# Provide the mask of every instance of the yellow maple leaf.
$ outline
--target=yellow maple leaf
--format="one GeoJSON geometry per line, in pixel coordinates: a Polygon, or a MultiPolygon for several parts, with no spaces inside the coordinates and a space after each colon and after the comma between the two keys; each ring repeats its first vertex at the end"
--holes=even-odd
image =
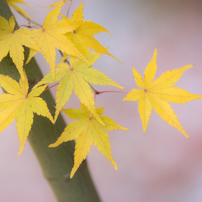
{"type": "Polygon", "coordinates": [[[138,87],[143,89],[132,89],[123,100],[126,101],[135,101],[139,100],[138,105],[139,114],[142,121],[143,126],[143,130],[145,133],[151,112],[153,107],[157,114],[159,114],[163,120],[167,122],[170,125],[176,128],[181,132],[188,138],[189,137],[180,123],[174,111],[168,103],[168,102],[177,103],[184,103],[188,102],[192,100],[201,99],[202,95],[192,94],[183,89],[176,87],[172,87],[180,78],[185,71],[194,65],[188,65],[171,71],[167,71],[163,73],[160,77],[153,81],[156,73],[157,68],[156,59],[157,53],[157,49],[155,49],[154,54],[152,59],[145,70],[144,75],[144,80],[142,77],[133,66],[133,71],[134,77],[138,87]]]}
{"type": "Polygon", "coordinates": [[[83,4],[82,2],[76,11],[75,10],[72,17],[70,21],[69,18],[63,16],[63,17],[67,22],[71,21],[80,23],[80,26],[79,26],[71,32],[67,33],[66,35],[78,48],[83,54],[86,54],[90,52],[89,49],[89,48],[93,50],[102,54],[106,54],[112,57],[120,62],[120,61],[106,50],[109,48],[106,48],[100,44],[98,40],[91,36],[97,34],[100,32],[106,32],[110,34],[111,36],[111,34],[107,29],[100,25],[91,21],[83,21],[83,12],[82,7],[83,9],[83,4]]]}
{"type": "Polygon", "coordinates": [[[32,40],[30,35],[27,35],[26,30],[28,29],[22,29],[22,28],[15,30],[15,20],[13,15],[8,21],[0,15],[0,62],[8,53],[9,52],[12,59],[22,77],[24,78],[23,69],[24,54],[24,50],[23,45],[34,49],[39,51],[40,50],[34,41],[32,40]]]}
{"type": "Polygon", "coordinates": [[[21,8],[14,3],[21,3],[27,5],[30,9],[30,6],[23,0],[6,0],[9,6],[10,6],[16,10],[18,12],[28,18],[31,19],[27,13],[21,8]]]}
{"type": "Polygon", "coordinates": [[[86,159],[87,155],[90,151],[92,145],[94,144],[98,149],[112,164],[117,171],[117,165],[112,156],[108,134],[105,130],[109,130],[108,131],[117,129],[124,130],[129,130],[121,126],[116,123],[110,118],[106,116],[101,116],[103,112],[103,107],[96,108],[96,110],[105,125],[101,125],[94,116],[91,116],[91,112],[81,103],[81,110],[73,108],[71,109],[61,109],[69,118],[74,119],[78,119],[80,120],[69,123],[67,127],[66,127],[61,135],[55,143],[48,146],[51,147],[56,147],[62,143],[67,141],[76,140],[76,143],[74,155],[74,164],[70,176],[71,179],[84,159],[86,159]]]}
{"type": "MultiPolygon", "coordinates": [[[[92,68],[88,68],[89,66],[81,60],[72,56],[70,59],[70,66],[64,63],[61,63],[57,65],[59,68],[56,69],[55,78],[53,78],[50,72],[35,86],[43,85],[44,84],[56,82],[61,80],[57,88],[56,99],[56,109],[55,116],[54,120],[56,121],[60,111],[65,104],[69,99],[72,93],[73,89],[75,93],[83,104],[85,104],[87,107],[93,114],[97,119],[101,121],[99,117],[96,112],[94,104],[95,104],[94,99],[94,95],[88,83],[89,82],[93,84],[106,85],[111,85],[120,88],[124,88],[113,81],[103,73],[97,70],[92,68]]],[[[92,52],[88,54],[87,53],[86,57],[90,63],[92,66],[99,57],[101,57],[99,53],[92,52]]]]}
{"type": "MultiPolygon", "coordinates": [[[[61,8],[65,2],[61,1],[62,2],[58,2],[56,8],[55,8],[51,11],[49,13],[46,17],[44,22],[42,26],[43,29],[36,29],[32,30],[32,35],[34,38],[34,40],[39,47],[41,47],[41,52],[49,65],[54,78],[55,72],[55,48],[70,55],[72,55],[78,57],[88,64],[88,61],[73,43],[65,36],[64,35],[65,33],[73,31],[74,29],[78,27],[78,23],[70,22],[64,21],[66,20],[61,20],[57,21],[61,8]]],[[[35,50],[31,50],[27,62],[31,61],[29,60],[38,52],[35,50]]]]}
{"type": "Polygon", "coordinates": [[[53,119],[48,109],[46,102],[42,98],[38,97],[44,90],[46,87],[45,85],[34,89],[28,93],[29,86],[28,81],[26,75],[24,75],[25,79],[20,78],[19,83],[8,76],[0,75],[0,86],[8,93],[0,94],[0,111],[1,109],[0,118],[0,133],[11,123],[16,119],[17,132],[19,136],[20,144],[20,149],[18,155],[20,155],[24,147],[25,142],[28,136],[31,129],[31,124],[32,126],[34,116],[33,113],[49,118],[53,123],[53,119]]]}

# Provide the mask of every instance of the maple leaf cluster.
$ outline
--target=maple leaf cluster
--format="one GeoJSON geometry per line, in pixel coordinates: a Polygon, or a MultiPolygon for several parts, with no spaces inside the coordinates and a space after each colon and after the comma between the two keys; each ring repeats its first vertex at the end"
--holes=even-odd
{"type": "MultiPolygon", "coordinates": [[[[64,0],[50,5],[49,8],[55,7],[48,14],[45,19],[43,25],[39,26],[16,27],[15,19],[13,15],[8,21],[4,18],[0,16],[0,62],[9,53],[21,77],[19,83],[8,76],[0,75],[0,86],[7,92],[0,95],[0,133],[16,119],[17,132],[19,136],[20,146],[19,155],[21,153],[32,126],[34,113],[46,117],[54,124],[61,110],[71,119],[76,119],[77,121],[70,122],[56,142],[48,146],[51,147],[56,147],[64,142],[75,140],[76,142],[74,157],[74,164],[70,176],[71,179],[79,166],[86,157],[92,147],[93,143],[111,163],[117,170],[117,165],[112,156],[107,130],[109,131],[117,129],[124,130],[129,130],[117,124],[110,118],[106,116],[102,116],[103,110],[103,106],[95,108],[95,94],[100,94],[90,85],[110,85],[121,89],[125,88],[113,81],[103,73],[97,70],[92,67],[102,54],[108,55],[120,62],[118,59],[108,52],[108,49],[101,45],[93,36],[101,32],[105,32],[110,33],[107,29],[100,25],[91,21],[84,21],[83,12],[83,3],[74,11],[73,16],[69,18],[60,14],[61,8],[69,0],[64,0]],[[38,51],[43,55],[50,67],[50,72],[29,91],[29,85],[27,77],[23,67],[25,62],[28,63],[38,51]],[[47,85],[58,82],[56,97],[56,108],[54,118],[50,113],[46,103],[40,96],[46,89],[47,85]],[[73,90],[81,102],[80,109],[62,109],[69,100],[73,90]],[[55,64],[56,49],[61,52],[62,58],[60,64],[55,64]],[[24,50],[23,45],[31,49],[27,61],[24,60],[24,50]],[[59,15],[62,19],[58,20],[59,15]]],[[[202,98],[202,96],[190,93],[183,89],[179,88],[173,86],[180,78],[185,70],[189,69],[192,65],[184,66],[184,67],[163,73],[159,78],[153,82],[157,68],[156,60],[157,50],[155,49],[153,58],[147,67],[144,73],[144,78],[133,68],[134,77],[138,87],[142,89],[132,89],[123,100],[126,101],[134,101],[139,100],[138,104],[138,108],[143,127],[145,133],[152,109],[152,108],[170,125],[176,128],[188,138],[188,135],[183,128],[171,107],[167,102],[180,103],[185,103],[192,100],[202,98]]],[[[26,3],[22,0],[7,0],[8,4],[28,19],[30,18],[16,3],[26,3]]]]}

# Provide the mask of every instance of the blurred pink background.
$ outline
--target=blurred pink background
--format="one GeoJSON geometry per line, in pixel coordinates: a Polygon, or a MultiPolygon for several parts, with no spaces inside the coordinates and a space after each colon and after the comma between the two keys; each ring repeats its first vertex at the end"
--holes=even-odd
{"type": "MultiPolygon", "coordinates": [[[[197,202],[202,202],[202,100],[196,100],[183,105],[171,104],[184,128],[191,138],[187,140],[178,130],[170,126],[165,122],[153,111],[145,134],[143,131],[137,108],[137,102],[122,102],[126,94],[108,93],[96,97],[96,106],[104,106],[104,115],[111,117],[119,124],[130,129],[130,131],[113,131],[109,132],[112,154],[119,168],[116,172],[111,164],[97,149],[93,147],[87,158],[92,175],[103,202],[188,202],[192,201],[197,202]]],[[[97,38],[105,47],[109,47],[109,52],[122,61],[122,65],[108,56],[103,55],[93,67],[102,71],[116,82],[124,86],[127,92],[136,87],[132,72],[132,65],[142,74],[153,55],[153,51],[157,46],[157,62],[158,68],[156,78],[164,72],[190,64],[194,64],[193,68],[186,71],[176,85],[196,94],[202,94],[202,2],[198,0],[171,0],[167,1],[157,0],[150,1],[146,0],[109,1],[105,0],[101,1],[84,0],[84,18],[100,24],[105,27],[112,33],[113,37],[105,33],[98,34],[97,38]]],[[[18,158],[19,142],[14,122],[0,134],[0,202],[27,202],[57,202],[48,184],[44,178],[37,161],[27,141],[23,152],[18,158]]],[[[37,5],[48,5],[56,0],[25,0],[35,11],[31,11],[26,6],[22,6],[36,22],[43,23],[48,10],[39,6],[37,5]]],[[[37,60],[43,68],[44,74],[48,72],[49,68],[42,55],[37,54],[37,60]]],[[[66,107],[79,107],[79,102],[77,96],[72,96],[66,107]]],[[[78,0],[73,0],[71,14],[82,1],[78,0]]],[[[23,18],[15,13],[19,24],[26,24],[23,18]]],[[[96,87],[100,90],[111,90],[116,89],[111,87],[96,87]]],[[[68,6],[68,2],[63,9],[63,15],[68,6]]]]}

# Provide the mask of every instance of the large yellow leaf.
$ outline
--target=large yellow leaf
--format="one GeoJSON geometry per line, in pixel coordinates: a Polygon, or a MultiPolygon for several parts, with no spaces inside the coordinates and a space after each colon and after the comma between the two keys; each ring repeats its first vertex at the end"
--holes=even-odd
{"type": "Polygon", "coordinates": [[[16,10],[16,11],[20,13],[26,17],[30,19],[29,15],[21,8],[14,3],[21,3],[27,5],[30,9],[30,6],[23,0],[6,0],[9,6],[10,6],[16,10]]]}
{"type": "Polygon", "coordinates": [[[48,146],[51,147],[55,147],[61,144],[61,143],[73,140],[76,140],[76,143],[74,157],[74,164],[70,176],[71,179],[75,173],[84,159],[86,159],[87,155],[90,151],[92,145],[94,144],[98,149],[112,164],[117,171],[117,165],[112,156],[108,134],[105,130],[113,130],[117,129],[124,130],[129,130],[121,126],[114,122],[113,120],[106,116],[100,116],[103,112],[103,106],[96,109],[97,113],[105,124],[104,126],[99,123],[95,117],[90,115],[90,111],[81,103],[81,110],[75,109],[65,109],[61,110],[70,118],[79,119],[78,121],[75,121],[68,124],[64,131],[55,143],[48,146]]]}
{"type": "Polygon", "coordinates": [[[31,38],[31,36],[25,31],[28,29],[22,29],[22,28],[15,30],[15,21],[14,16],[11,17],[9,21],[8,21],[4,18],[0,16],[0,62],[10,51],[10,56],[15,64],[19,72],[24,79],[23,68],[24,54],[24,50],[23,45],[39,51],[40,50],[36,44],[31,38]]]}
{"type": "MultiPolygon", "coordinates": [[[[76,22],[80,23],[80,26],[79,26],[72,31],[74,32],[70,32],[66,34],[70,40],[74,43],[83,54],[86,54],[90,52],[89,49],[93,50],[102,54],[106,54],[112,57],[120,62],[120,61],[106,50],[109,48],[106,48],[100,44],[98,40],[97,40],[93,37],[92,36],[101,32],[106,32],[110,34],[111,36],[111,34],[107,29],[100,25],[91,21],[83,21],[83,12],[82,7],[83,9],[83,3],[81,3],[79,7],[78,7],[76,11],[74,11],[73,16],[71,19],[72,22],[76,22]]],[[[69,19],[65,17],[63,17],[65,20],[69,22],[69,19]]]]}
{"type": "Polygon", "coordinates": [[[171,71],[167,71],[163,73],[160,77],[153,81],[156,73],[157,68],[156,59],[157,54],[157,50],[155,49],[153,58],[145,70],[144,75],[144,80],[141,76],[133,66],[133,71],[134,77],[138,87],[143,89],[132,89],[123,100],[132,101],[139,100],[138,104],[138,108],[143,127],[143,130],[145,133],[151,112],[153,107],[157,114],[159,114],[163,120],[167,122],[170,125],[176,128],[181,132],[188,138],[188,135],[183,128],[180,123],[175,113],[171,107],[167,102],[178,103],[184,103],[188,102],[192,100],[201,99],[202,95],[192,94],[183,89],[176,87],[172,87],[180,78],[184,72],[188,69],[192,67],[192,65],[188,65],[171,71]]]}
{"type": "MultiPolygon", "coordinates": [[[[88,83],[103,85],[111,85],[120,88],[124,88],[113,81],[109,78],[103,73],[92,68],[87,68],[90,66],[82,61],[75,58],[70,58],[70,66],[64,63],[57,64],[60,68],[56,69],[55,77],[54,80],[49,72],[37,85],[37,86],[45,84],[50,83],[56,82],[62,79],[59,84],[57,88],[56,99],[56,111],[54,120],[56,120],[60,111],[65,104],[69,99],[72,93],[73,88],[75,93],[83,104],[87,106],[87,107],[100,122],[102,122],[96,112],[94,104],[95,104],[94,99],[94,95],[88,83]]],[[[86,55],[86,57],[92,66],[95,61],[99,58],[100,54],[91,52],[93,53],[86,55]]]]}
{"type": "MultiPolygon", "coordinates": [[[[65,34],[72,31],[78,27],[80,25],[76,22],[68,22],[64,20],[61,20],[57,21],[61,8],[65,2],[63,1],[62,1],[57,3],[57,7],[55,8],[51,11],[49,13],[46,17],[41,29],[38,29],[32,30],[32,35],[37,45],[41,48],[41,52],[49,65],[50,65],[51,71],[53,75],[54,78],[55,74],[55,55],[56,57],[55,48],[56,48],[61,51],[67,53],[67,54],[75,56],[81,59],[88,64],[89,64],[88,60],[87,60],[74,44],[63,34],[65,34]]],[[[29,62],[32,57],[38,52],[34,50],[30,50],[30,54],[27,62],[29,62]]]]}
{"type": "Polygon", "coordinates": [[[30,131],[33,121],[33,113],[49,118],[53,123],[53,119],[48,109],[46,103],[42,98],[38,97],[44,90],[46,87],[46,85],[33,89],[29,94],[28,91],[29,86],[28,81],[25,74],[24,77],[25,79],[20,78],[19,84],[14,80],[8,76],[0,75],[0,86],[6,90],[7,94],[0,94],[0,111],[1,109],[0,118],[0,133],[11,123],[16,119],[17,132],[19,136],[20,144],[20,149],[18,155],[20,155],[24,147],[25,142],[30,131]]]}

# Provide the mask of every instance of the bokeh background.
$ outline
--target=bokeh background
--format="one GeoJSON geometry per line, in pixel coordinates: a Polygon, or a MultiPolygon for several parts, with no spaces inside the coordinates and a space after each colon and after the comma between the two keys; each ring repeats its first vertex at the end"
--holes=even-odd
{"type": "MultiPolygon", "coordinates": [[[[112,118],[121,125],[130,129],[130,131],[113,131],[109,132],[112,154],[119,168],[116,172],[111,164],[97,149],[93,147],[87,158],[92,176],[103,202],[191,202],[202,202],[202,100],[192,101],[183,105],[171,104],[184,128],[191,138],[187,140],[178,130],[170,126],[165,122],[153,111],[145,134],[142,130],[142,126],[137,109],[137,102],[122,102],[126,94],[116,93],[108,93],[97,96],[96,101],[96,106],[104,106],[104,114],[112,118]]],[[[106,33],[102,33],[96,36],[105,47],[109,47],[109,52],[121,60],[122,64],[108,56],[103,55],[93,67],[100,70],[124,87],[128,91],[136,86],[132,73],[132,65],[143,75],[144,69],[152,58],[154,50],[157,46],[157,62],[158,66],[157,77],[165,71],[181,67],[193,63],[194,67],[185,72],[180,80],[176,85],[196,94],[202,94],[202,2],[198,0],[110,0],[95,1],[91,0],[84,0],[84,18],[100,24],[108,29],[112,33],[113,39],[106,33]]],[[[27,141],[23,152],[18,158],[19,142],[14,122],[0,134],[0,201],[5,202],[37,202],[57,202],[48,184],[44,178],[33,152],[27,141]]],[[[42,24],[48,10],[38,5],[49,5],[56,0],[25,0],[35,10],[31,11],[25,6],[21,6],[36,21],[42,24]]],[[[42,55],[37,54],[36,58],[42,68],[44,74],[48,72],[49,68],[42,55]]],[[[79,107],[79,99],[73,95],[65,107],[79,107]]],[[[73,0],[70,16],[82,1],[78,0],[73,0]]],[[[26,24],[25,20],[14,11],[19,24],[26,24]]],[[[115,90],[111,87],[97,87],[98,90],[115,90]]],[[[68,6],[68,2],[62,10],[64,15],[68,6]]],[[[55,94],[55,88],[51,91],[55,94]]]]}

